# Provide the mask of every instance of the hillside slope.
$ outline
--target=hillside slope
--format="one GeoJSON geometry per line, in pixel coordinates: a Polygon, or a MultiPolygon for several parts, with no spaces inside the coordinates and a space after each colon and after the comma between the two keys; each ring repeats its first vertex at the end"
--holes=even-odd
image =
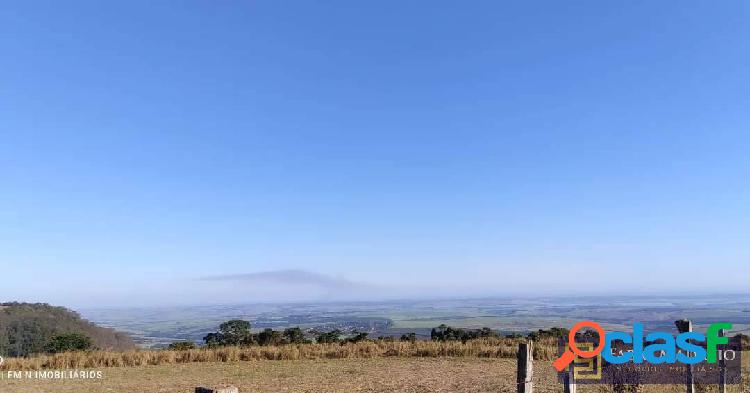
{"type": "Polygon", "coordinates": [[[12,303],[0,303],[0,355],[7,356],[25,356],[31,354],[43,352],[45,346],[54,336],[64,333],[81,333],[90,337],[97,348],[112,350],[124,350],[136,348],[134,344],[127,334],[110,329],[100,327],[86,320],[82,319],[78,313],[63,307],[57,307],[41,303],[12,303]]]}

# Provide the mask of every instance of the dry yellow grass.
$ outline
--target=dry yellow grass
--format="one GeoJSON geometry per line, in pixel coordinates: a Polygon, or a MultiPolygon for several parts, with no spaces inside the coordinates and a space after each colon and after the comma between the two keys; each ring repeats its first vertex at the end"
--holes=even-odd
{"type": "MultiPolygon", "coordinates": [[[[0,374],[0,393],[129,393],[133,392],[192,393],[196,386],[230,384],[240,387],[241,393],[260,392],[276,393],[305,392],[348,393],[352,392],[375,393],[444,393],[515,392],[516,365],[515,356],[518,341],[506,339],[473,340],[465,344],[458,342],[365,342],[353,344],[308,344],[273,347],[232,347],[183,351],[151,351],[70,353],[26,359],[7,359],[0,374]],[[90,380],[9,378],[8,370],[45,370],[93,369],[102,373],[103,378],[90,380]]],[[[562,391],[550,362],[555,355],[554,340],[536,345],[534,384],[536,393],[549,393],[562,391]]],[[[682,393],[684,387],[647,384],[640,393],[682,393]]],[[[750,377],[747,373],[750,356],[743,359],[745,384],[731,387],[727,393],[750,393],[750,377]]],[[[579,393],[608,393],[612,390],[606,386],[579,386],[579,393]]],[[[699,387],[698,393],[717,392],[716,387],[699,387]]]]}
{"type": "MultiPolygon", "coordinates": [[[[25,358],[10,358],[1,366],[0,370],[80,369],[89,368],[130,367],[149,365],[266,360],[364,359],[388,357],[452,357],[501,358],[515,358],[519,340],[511,339],[481,339],[465,342],[439,342],[427,341],[405,342],[388,342],[382,341],[341,344],[305,344],[273,346],[227,347],[181,351],[161,350],[146,350],[123,352],[109,352],[101,351],[66,353],[25,358]]],[[[536,345],[535,358],[542,360],[552,360],[556,354],[555,340],[550,339],[536,345]]]]}
{"type": "MultiPolygon", "coordinates": [[[[135,392],[164,393],[192,393],[196,386],[232,384],[240,388],[240,393],[288,393],[292,392],[311,393],[477,393],[492,392],[515,393],[515,360],[465,357],[441,358],[395,358],[294,360],[222,362],[112,368],[102,370],[104,377],[100,380],[77,381],[67,380],[0,380],[0,393],[131,393],[135,392]]],[[[535,393],[562,392],[561,386],[557,383],[550,361],[537,361],[535,365],[535,393]]],[[[651,385],[644,388],[643,393],[680,393],[685,391],[677,386],[651,385]]],[[[579,393],[597,393],[612,392],[605,386],[579,386],[579,393]]],[[[731,386],[728,393],[750,392],[750,384],[731,386]]],[[[704,391],[716,392],[715,388],[704,391]]]]}
{"type": "Polygon", "coordinates": [[[102,380],[88,381],[70,381],[6,380],[0,382],[0,391],[11,393],[123,393],[128,392],[191,393],[196,386],[231,384],[239,387],[241,393],[267,392],[271,393],[294,392],[312,393],[403,392],[423,393],[432,392],[509,392],[515,377],[514,361],[507,359],[445,358],[374,358],[370,359],[341,359],[262,361],[168,365],[105,369],[102,380]]]}

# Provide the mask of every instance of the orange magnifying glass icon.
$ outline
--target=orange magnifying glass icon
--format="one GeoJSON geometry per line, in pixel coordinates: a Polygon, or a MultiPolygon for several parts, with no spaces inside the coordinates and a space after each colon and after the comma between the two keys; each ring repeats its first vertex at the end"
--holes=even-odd
{"type": "Polygon", "coordinates": [[[553,362],[553,367],[559,372],[564,371],[575,358],[577,356],[581,358],[593,358],[602,352],[605,342],[605,333],[602,327],[597,323],[590,321],[583,321],[574,325],[568,336],[568,345],[569,349],[564,352],[558,359],[553,362]],[[599,336],[599,341],[598,346],[591,351],[583,351],[578,348],[575,339],[577,332],[585,328],[590,328],[597,332],[599,336]]]}

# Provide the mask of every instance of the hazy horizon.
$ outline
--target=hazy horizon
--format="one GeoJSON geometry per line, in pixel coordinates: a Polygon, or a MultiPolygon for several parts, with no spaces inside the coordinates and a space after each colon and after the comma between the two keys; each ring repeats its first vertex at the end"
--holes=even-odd
{"type": "Polygon", "coordinates": [[[282,4],[275,2],[223,3],[185,1],[150,3],[9,3],[0,14],[0,265],[5,276],[0,291],[3,300],[42,301],[70,306],[191,304],[233,302],[404,298],[430,296],[508,296],[580,294],[744,293],[750,274],[750,114],[748,110],[750,35],[746,3],[698,4],[687,8],[670,3],[547,2],[543,3],[345,2],[282,4]]]}
{"type": "Polygon", "coordinates": [[[89,299],[85,300],[81,297],[55,296],[48,298],[0,299],[0,301],[19,301],[40,302],[69,307],[75,309],[162,307],[263,304],[278,304],[374,303],[400,301],[475,300],[521,301],[526,300],[553,299],[571,300],[578,299],[650,299],[654,301],[684,298],[702,298],[709,299],[735,297],[738,302],[750,301],[750,291],[685,290],[628,292],[602,289],[598,291],[554,290],[533,290],[509,292],[478,289],[470,290],[456,290],[446,286],[429,287],[424,285],[406,286],[388,286],[362,282],[354,282],[341,277],[334,277],[301,270],[281,270],[226,276],[209,276],[190,280],[184,285],[191,286],[192,296],[186,298],[183,291],[159,291],[137,294],[132,291],[108,297],[100,293],[86,292],[89,299]],[[215,284],[223,282],[228,285],[217,293],[215,284]],[[155,302],[154,295],[159,297],[155,302]]]}

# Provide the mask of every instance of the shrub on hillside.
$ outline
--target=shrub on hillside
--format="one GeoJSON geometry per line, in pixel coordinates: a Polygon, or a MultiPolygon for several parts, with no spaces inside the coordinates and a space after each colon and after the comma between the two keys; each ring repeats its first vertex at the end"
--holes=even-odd
{"type": "Polygon", "coordinates": [[[541,338],[565,338],[569,335],[569,330],[564,328],[554,327],[548,330],[540,329],[536,332],[530,333],[528,337],[533,340],[537,340],[541,338]]]}
{"type": "Polygon", "coordinates": [[[404,334],[400,337],[400,341],[405,342],[414,342],[417,340],[416,335],[416,333],[412,333],[414,332],[410,333],[404,334]]]}
{"type": "Polygon", "coordinates": [[[50,353],[56,353],[76,351],[85,351],[93,348],[93,343],[90,337],[79,333],[68,333],[55,336],[49,341],[45,347],[45,352],[50,353]]]}
{"type": "Polygon", "coordinates": [[[369,334],[370,333],[362,332],[356,332],[356,330],[354,336],[347,338],[346,342],[356,343],[364,341],[366,341],[369,334]]]}
{"type": "Polygon", "coordinates": [[[335,343],[340,342],[340,337],[343,333],[337,329],[332,331],[328,332],[319,333],[316,338],[316,343],[335,343]]]}
{"type": "Polygon", "coordinates": [[[270,345],[277,345],[282,344],[283,341],[281,333],[273,330],[268,327],[261,332],[257,334],[257,340],[256,340],[259,345],[269,346],[270,345]]]}
{"type": "Polygon", "coordinates": [[[442,324],[436,328],[433,328],[431,332],[431,339],[434,341],[460,341],[464,342],[480,338],[497,338],[498,334],[487,327],[477,330],[455,328],[442,324]]]}
{"type": "Polygon", "coordinates": [[[167,348],[168,350],[183,351],[190,350],[198,348],[197,347],[196,343],[191,341],[177,341],[179,342],[174,342],[170,344],[167,348]]]}
{"type": "Polygon", "coordinates": [[[285,329],[282,335],[285,343],[296,344],[309,343],[310,341],[306,339],[303,332],[299,327],[285,329]]]}

